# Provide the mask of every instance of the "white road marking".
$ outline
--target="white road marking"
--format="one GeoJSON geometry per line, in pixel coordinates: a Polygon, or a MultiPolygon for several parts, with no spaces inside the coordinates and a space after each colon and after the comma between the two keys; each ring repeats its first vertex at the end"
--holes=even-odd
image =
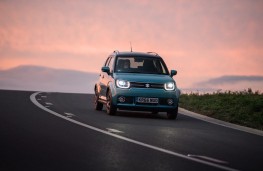
{"type": "Polygon", "coordinates": [[[43,99],[37,99],[39,101],[43,99]]]}
{"type": "Polygon", "coordinates": [[[45,102],[46,105],[53,105],[53,104],[49,102],[45,102]]]}
{"type": "Polygon", "coordinates": [[[182,108],[179,108],[179,113],[190,117],[194,118],[210,123],[225,127],[241,131],[257,135],[262,136],[263,136],[263,131],[247,127],[234,124],[220,120],[203,115],[193,112],[187,110],[182,108]]]}
{"type": "Polygon", "coordinates": [[[43,98],[47,98],[47,96],[40,96],[43,98]]]}
{"type": "Polygon", "coordinates": [[[197,158],[193,158],[183,154],[178,153],[162,148],[145,143],[135,140],[116,134],[97,128],[92,126],[75,120],[62,115],[47,108],[41,105],[36,99],[36,96],[41,92],[35,92],[37,93],[33,93],[30,97],[30,100],[37,106],[43,110],[58,117],[66,120],[73,123],[92,130],[111,136],[128,142],[132,143],[148,148],[158,151],[168,154],[178,157],[188,160],[203,164],[217,168],[224,170],[231,171],[239,171],[236,169],[232,168],[214,163],[207,161],[202,160],[197,158]]]}
{"type": "Polygon", "coordinates": [[[105,128],[109,131],[107,132],[116,133],[125,133],[122,131],[118,131],[120,130],[109,128],[105,128]]]}
{"type": "Polygon", "coordinates": [[[189,154],[186,156],[197,158],[203,159],[209,161],[216,163],[224,164],[228,164],[228,162],[221,160],[206,156],[201,155],[197,155],[189,154]]]}
{"type": "Polygon", "coordinates": [[[65,112],[63,113],[68,116],[65,117],[71,117],[76,116],[74,114],[65,112]]]}

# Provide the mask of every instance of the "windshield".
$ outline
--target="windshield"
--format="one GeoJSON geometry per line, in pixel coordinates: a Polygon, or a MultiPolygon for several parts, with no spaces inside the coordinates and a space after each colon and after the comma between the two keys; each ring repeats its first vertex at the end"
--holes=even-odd
{"type": "Polygon", "coordinates": [[[143,57],[139,57],[135,56],[137,57],[118,57],[116,61],[115,68],[115,72],[120,73],[138,73],[157,74],[169,74],[165,65],[162,59],[160,58],[143,57]]]}

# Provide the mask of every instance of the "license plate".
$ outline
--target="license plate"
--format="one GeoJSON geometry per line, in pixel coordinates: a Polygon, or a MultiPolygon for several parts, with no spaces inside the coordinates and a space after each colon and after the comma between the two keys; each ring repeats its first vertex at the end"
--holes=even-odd
{"type": "Polygon", "coordinates": [[[142,97],[138,97],[137,100],[138,103],[158,103],[159,99],[158,101],[158,98],[150,98],[142,97]]]}

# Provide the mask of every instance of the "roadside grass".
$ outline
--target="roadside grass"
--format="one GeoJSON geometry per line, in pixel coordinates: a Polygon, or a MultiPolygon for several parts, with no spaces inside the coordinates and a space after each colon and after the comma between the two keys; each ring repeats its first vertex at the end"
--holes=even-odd
{"type": "Polygon", "coordinates": [[[254,92],[250,89],[242,91],[236,92],[229,91],[225,92],[217,92],[210,94],[199,94],[199,93],[181,94],[180,99],[179,106],[188,110],[205,115],[210,117],[237,124],[261,130],[263,130],[263,94],[258,91],[254,92]]]}

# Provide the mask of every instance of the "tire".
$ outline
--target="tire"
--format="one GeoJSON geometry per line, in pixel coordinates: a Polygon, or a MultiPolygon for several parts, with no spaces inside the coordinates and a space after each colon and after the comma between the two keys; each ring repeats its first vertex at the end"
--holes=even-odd
{"type": "Polygon", "coordinates": [[[158,113],[158,111],[153,111],[151,112],[153,115],[157,115],[158,113]]]}
{"type": "Polygon", "coordinates": [[[95,110],[97,110],[101,111],[103,108],[103,104],[97,100],[99,100],[99,95],[96,89],[94,97],[94,106],[95,110]]]}
{"type": "Polygon", "coordinates": [[[108,93],[107,92],[107,97],[106,110],[108,115],[115,115],[116,113],[117,108],[112,104],[112,95],[110,89],[108,93]]]}
{"type": "Polygon", "coordinates": [[[178,112],[178,107],[175,109],[167,112],[167,118],[171,120],[175,120],[177,118],[178,112]]]}

